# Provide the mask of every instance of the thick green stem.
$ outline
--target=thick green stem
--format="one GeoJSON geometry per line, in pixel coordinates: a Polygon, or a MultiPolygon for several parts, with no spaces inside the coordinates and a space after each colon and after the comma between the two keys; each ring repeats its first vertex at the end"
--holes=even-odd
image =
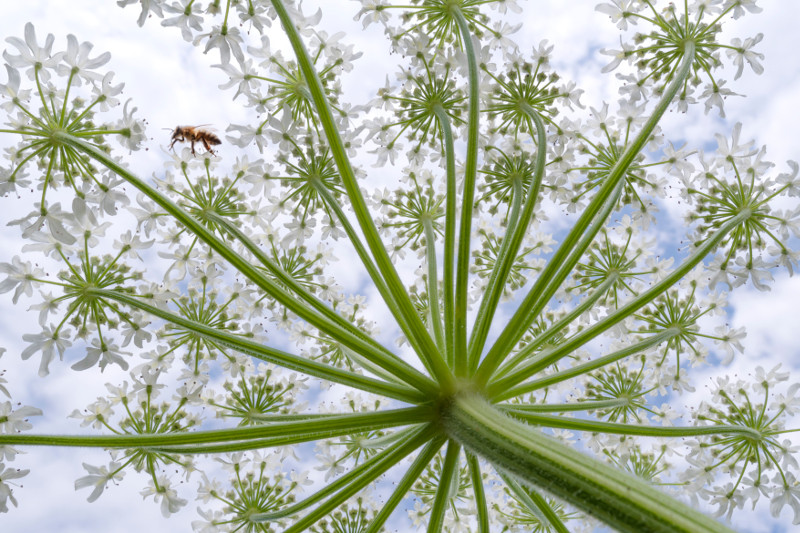
{"type": "Polygon", "coordinates": [[[467,449],[488,461],[501,471],[513,476],[524,483],[548,492],[620,531],[633,533],[650,532],[678,533],[729,532],[723,525],[674,499],[647,483],[580,452],[519,421],[506,416],[483,399],[475,395],[456,396],[442,414],[443,425],[448,435],[459,442],[467,449]]]}

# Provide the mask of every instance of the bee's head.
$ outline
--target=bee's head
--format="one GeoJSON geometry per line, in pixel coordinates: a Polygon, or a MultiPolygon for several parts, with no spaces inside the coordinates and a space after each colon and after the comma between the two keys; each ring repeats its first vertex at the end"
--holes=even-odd
{"type": "Polygon", "coordinates": [[[173,129],[167,128],[161,128],[172,133],[171,134],[171,135],[173,139],[182,135],[183,133],[183,127],[179,126],[177,126],[177,127],[173,129]]]}

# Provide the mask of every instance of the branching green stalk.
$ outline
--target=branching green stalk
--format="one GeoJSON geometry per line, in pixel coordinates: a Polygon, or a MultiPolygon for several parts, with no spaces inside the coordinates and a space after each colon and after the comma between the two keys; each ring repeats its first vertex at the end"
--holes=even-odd
{"type": "Polygon", "coordinates": [[[512,240],[511,236],[515,234],[517,228],[522,226],[519,219],[522,208],[523,191],[521,177],[516,177],[512,185],[512,196],[507,217],[506,232],[504,236],[488,281],[483,291],[483,295],[476,316],[468,345],[468,355],[471,372],[476,367],[491,324],[491,318],[503,293],[508,274],[516,258],[516,250],[511,251],[512,240]]]}
{"type": "Polygon", "coordinates": [[[722,524],[681,503],[641,480],[577,451],[525,424],[508,417],[476,395],[462,395],[454,398],[452,403],[442,412],[442,421],[448,435],[504,472],[511,474],[524,483],[541,489],[561,498],[619,531],[632,533],[651,532],[679,533],[730,532],[722,524]]]}
{"type": "Polygon", "coordinates": [[[740,435],[756,441],[762,440],[763,436],[756,430],[747,426],[724,425],[697,426],[689,427],[659,426],[651,426],[606,422],[584,419],[570,418],[554,415],[547,415],[537,414],[510,407],[502,409],[510,415],[533,425],[554,428],[567,429],[576,431],[617,434],[636,436],[676,438],[689,437],[723,435],[740,435]]]}
{"type": "MultiPolygon", "coordinates": [[[[690,72],[695,53],[694,42],[687,42],[683,58],[675,77],[667,88],[649,118],[635,138],[627,147],[590,203],[581,215],[575,225],[550,260],[521,305],[502,332],[482,362],[476,374],[479,383],[485,383],[519,340],[536,316],[531,310],[532,304],[537,301],[541,301],[541,295],[548,287],[552,287],[549,292],[554,292],[556,284],[551,285],[552,280],[560,273],[565,277],[584,252],[578,248],[578,243],[586,241],[585,236],[590,225],[594,224],[597,232],[601,227],[599,214],[607,207],[608,200],[614,196],[614,192],[624,181],[625,173],[638,154],[649,140],[653,131],[673,100],[680,90],[690,72]]],[[[589,238],[587,245],[592,242],[589,238]]]]}
{"type": "Polygon", "coordinates": [[[417,403],[427,398],[423,394],[400,384],[385,382],[282,351],[225,331],[202,324],[151,305],[136,297],[115,291],[93,289],[88,293],[103,299],[113,300],[143,311],[155,317],[160,318],[205,338],[240,352],[274,364],[312,376],[404,401],[417,403]]]}
{"type": "Polygon", "coordinates": [[[447,451],[445,457],[439,477],[439,483],[434,502],[431,508],[428,524],[428,533],[436,533],[441,532],[445,513],[450,506],[453,494],[458,488],[458,477],[459,472],[458,465],[461,447],[457,442],[451,439],[448,443],[447,451]]]}
{"type": "Polygon", "coordinates": [[[539,114],[525,104],[525,112],[534,120],[536,127],[536,163],[535,172],[526,195],[524,208],[521,215],[517,216],[519,195],[515,192],[506,232],[496,261],[488,282],[476,317],[469,344],[469,357],[471,374],[477,368],[496,309],[501,298],[510,272],[519,252],[520,247],[534,213],[544,173],[546,156],[546,143],[545,126],[539,114]]]}
{"type": "Polygon", "coordinates": [[[398,380],[397,377],[377,365],[371,360],[352,350],[343,345],[339,345],[339,349],[346,355],[347,359],[354,364],[359,365],[365,370],[383,379],[388,382],[405,385],[402,381],[398,380]]]}
{"type": "Polygon", "coordinates": [[[478,533],[490,533],[488,504],[486,498],[479,460],[475,455],[467,451],[465,453],[470,473],[471,480],[477,511],[478,533]]]}
{"type": "MultiPolygon", "coordinates": [[[[750,209],[746,209],[719,227],[717,231],[699,246],[682,264],[666,277],[643,292],[626,304],[591,326],[583,330],[566,341],[557,348],[536,358],[535,364],[526,365],[523,371],[517,371],[502,380],[509,388],[523,381],[539,371],[560,359],[609,329],[629,316],[656,298],[682,279],[713,250],[722,239],[738,225],[747,220],[752,214],[750,209]]],[[[502,389],[496,386],[491,387],[499,393],[502,389]]]]}
{"type": "MultiPolygon", "coordinates": [[[[297,282],[289,275],[270,257],[238,227],[225,218],[212,213],[206,213],[205,216],[216,225],[222,228],[239,242],[271,273],[282,283],[313,308],[344,329],[350,331],[353,335],[360,336],[365,342],[374,343],[375,341],[327,305],[297,282]]],[[[380,291],[381,286],[375,283],[380,291]]],[[[396,358],[395,354],[390,355],[396,358]]]]}
{"type": "Polygon", "coordinates": [[[523,376],[533,376],[539,368],[542,360],[553,361],[549,364],[554,364],[571,353],[561,349],[561,346],[544,352],[514,373],[503,379],[490,383],[487,387],[487,394],[499,393],[494,401],[500,401],[555,384],[580,375],[587,375],[592,371],[620,360],[631,356],[668,341],[682,332],[677,328],[668,328],[663,331],[609,354],[566,369],[560,370],[540,379],[524,383],[518,387],[512,387],[516,380],[523,376]]]}
{"type": "Polygon", "coordinates": [[[437,431],[433,425],[428,425],[414,437],[408,439],[404,443],[353,479],[345,486],[319,506],[286,529],[284,533],[300,533],[325,516],[352,496],[357,493],[426,442],[428,442],[437,431]]]}
{"type": "Polygon", "coordinates": [[[345,345],[364,354],[370,354],[375,362],[405,382],[421,390],[433,391],[436,387],[431,380],[409,365],[399,360],[385,348],[377,349],[375,342],[367,343],[357,336],[341,328],[316,311],[305,306],[243,258],[237,254],[226,244],[168,198],[116,162],[105,153],[89,143],[62,132],[57,132],[53,134],[59,141],[85,153],[105,166],[145,194],[221,256],[227,260],[231,265],[275,299],[300,317],[345,345]]]}
{"type": "Polygon", "coordinates": [[[477,171],[480,106],[480,93],[478,64],[467,21],[456,4],[451,4],[451,14],[459,29],[468,65],[468,85],[469,89],[468,106],[467,150],[465,164],[463,189],[461,203],[461,221],[459,229],[458,246],[456,265],[454,325],[455,323],[454,350],[455,372],[457,376],[466,376],[468,369],[467,336],[467,317],[470,251],[474,195],[477,171]]]}
{"type": "Polygon", "coordinates": [[[502,479],[515,495],[520,503],[524,504],[527,508],[534,516],[538,517],[541,523],[550,525],[556,531],[560,533],[569,533],[569,531],[545,499],[540,496],[536,490],[526,492],[514,478],[506,474],[501,474],[502,479]]]}
{"type": "MultiPolygon", "coordinates": [[[[196,454],[201,453],[205,454],[228,453],[277,447],[316,441],[341,436],[338,432],[313,431],[299,435],[293,435],[286,437],[274,437],[248,440],[236,443],[206,444],[183,446],[166,446],[149,448],[155,452],[159,453],[184,454],[196,454]]],[[[399,431],[385,437],[383,446],[388,446],[405,437],[405,432],[399,431]]],[[[286,421],[304,419],[296,415],[286,414],[286,421]]],[[[371,439],[367,447],[376,446],[378,439],[371,439]]],[[[335,415],[320,415],[321,418],[328,418],[335,415]]],[[[277,415],[272,420],[280,420],[277,415]]]]}
{"type": "Polygon", "coordinates": [[[522,413],[560,413],[582,411],[589,411],[605,409],[612,409],[629,405],[631,402],[626,398],[614,398],[605,400],[592,400],[561,403],[523,404],[495,404],[500,408],[509,408],[506,410],[522,413]]]}
{"type": "MultiPolygon", "coordinates": [[[[329,190],[320,184],[315,182],[315,189],[333,211],[342,225],[348,237],[349,241],[353,246],[385,303],[413,348],[417,351],[423,349],[417,343],[410,326],[407,321],[405,315],[399,312],[399,308],[395,301],[394,297],[368,253],[355,230],[336,199],[331,195],[329,190]]],[[[421,358],[429,373],[434,374],[429,359],[421,358]]]]}
{"type": "MultiPolygon", "coordinates": [[[[550,299],[557,290],[559,285],[569,274],[572,269],[592,243],[596,234],[605,224],[606,219],[614,209],[617,203],[619,196],[622,192],[624,183],[620,182],[610,198],[606,201],[595,220],[591,224],[590,229],[581,236],[562,266],[557,269],[554,277],[549,284],[545,284],[544,272],[536,281],[523,302],[518,309],[514,316],[521,315],[520,311],[526,308],[525,319],[527,329],[545,307],[550,299]]],[[[486,367],[483,363],[478,371],[478,383],[484,383],[484,379],[480,376],[481,370],[486,367]]],[[[508,353],[499,359],[500,363],[506,361],[508,353]]],[[[490,360],[491,349],[485,360],[490,360]]],[[[552,258],[548,265],[552,264],[552,258]]]]}
{"type": "Polygon", "coordinates": [[[559,320],[555,322],[545,331],[540,334],[512,357],[508,359],[495,373],[497,379],[504,377],[520,363],[526,360],[538,349],[544,344],[554,335],[567,326],[582,314],[592,308],[595,303],[619,280],[619,274],[614,274],[605,280],[596,288],[594,292],[585,298],[573,309],[559,320]]]}
{"type": "Polygon", "coordinates": [[[444,266],[443,279],[443,285],[445,337],[445,356],[450,365],[454,365],[455,338],[454,326],[455,322],[455,245],[457,218],[457,194],[454,139],[449,118],[442,106],[438,105],[433,109],[442,132],[444,143],[446,163],[446,202],[443,262],[444,266]]]}
{"type": "Polygon", "coordinates": [[[178,445],[148,447],[148,450],[157,453],[180,454],[211,454],[230,453],[281,447],[333,438],[343,435],[338,431],[318,431],[282,437],[274,437],[216,444],[178,445]]]}
{"type": "Polygon", "coordinates": [[[624,189],[624,182],[620,182],[587,231],[582,235],[564,263],[559,269],[551,281],[535,298],[531,299],[527,327],[529,327],[545,308],[552,298],[594,241],[597,234],[605,225],[607,219],[614,210],[624,189]]]}
{"type": "Polygon", "coordinates": [[[428,359],[428,365],[434,370],[434,375],[439,383],[452,383],[452,376],[450,371],[416,312],[404,285],[400,279],[383,244],[365,203],[335,123],[329,103],[312,62],[292,21],[281,0],[271,0],[293,49],[314,103],[318,118],[323,127],[333,157],[355,214],[368,245],[399,310],[409,325],[415,341],[423,349],[417,354],[428,359]]]}
{"type": "Polygon", "coordinates": [[[429,311],[429,324],[434,336],[435,341],[440,348],[441,352],[447,355],[441,317],[439,290],[438,286],[439,282],[437,264],[435,235],[431,220],[423,221],[425,237],[426,259],[428,269],[427,278],[427,287],[429,311]]]}
{"type": "MultiPolygon", "coordinates": [[[[415,338],[411,333],[410,327],[405,320],[405,316],[397,312],[398,308],[394,301],[394,297],[389,290],[376,266],[368,254],[355,230],[339,204],[325,187],[315,183],[315,189],[333,211],[345,230],[349,240],[355,249],[378,291],[412,346],[419,349],[415,342],[415,338]]],[[[368,361],[368,365],[375,366],[378,362],[373,362],[370,357],[363,357],[359,354],[360,359],[368,361]]],[[[428,366],[428,360],[422,360],[431,375],[433,370],[428,366]]]]}
{"type": "Polygon", "coordinates": [[[308,497],[292,505],[276,511],[265,513],[254,514],[251,518],[254,522],[269,522],[297,514],[336,492],[358,478],[402,447],[409,441],[419,437],[423,433],[430,433],[430,426],[426,426],[404,431],[402,436],[393,444],[385,448],[376,454],[326,485],[320,490],[308,497]]]}
{"type": "Polygon", "coordinates": [[[373,519],[364,533],[378,533],[382,531],[382,527],[393,511],[402,500],[422,473],[438,452],[445,441],[445,437],[434,437],[419,454],[400,481],[390,497],[381,507],[381,509],[373,519]]]}
{"type": "Polygon", "coordinates": [[[401,409],[372,412],[361,412],[336,415],[323,419],[284,422],[240,428],[164,434],[112,435],[62,435],[4,434],[0,435],[0,445],[52,446],[120,448],[146,448],[179,445],[193,445],[232,442],[273,437],[303,437],[309,433],[321,432],[331,437],[353,433],[422,423],[430,420],[430,409],[422,406],[401,409]]]}

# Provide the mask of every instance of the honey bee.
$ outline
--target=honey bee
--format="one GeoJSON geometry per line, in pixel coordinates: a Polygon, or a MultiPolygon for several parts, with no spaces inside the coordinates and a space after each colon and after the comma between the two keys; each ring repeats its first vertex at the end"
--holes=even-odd
{"type": "Polygon", "coordinates": [[[202,143],[203,147],[212,155],[216,155],[211,146],[221,144],[221,140],[214,133],[197,126],[177,126],[173,131],[169,148],[172,149],[176,142],[189,142],[191,145],[191,153],[195,156],[195,143],[202,143]]]}

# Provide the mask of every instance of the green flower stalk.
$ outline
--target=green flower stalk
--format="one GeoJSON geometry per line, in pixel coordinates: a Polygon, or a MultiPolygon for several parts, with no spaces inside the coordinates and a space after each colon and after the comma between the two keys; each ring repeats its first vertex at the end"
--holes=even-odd
{"type": "Polygon", "coordinates": [[[74,482],[94,502],[131,470],[166,517],[200,500],[195,531],[379,532],[397,523],[429,531],[568,531],[603,524],[618,531],[719,532],[744,503],[800,512],[794,428],[786,427],[800,404],[786,372],[756,368],[752,379],[720,377],[698,405],[681,407],[697,364],[730,360],[741,351],[742,330],[725,326],[727,293],[744,283],[766,289],[774,269],[797,267],[800,210],[784,207],[800,195],[797,163],[779,175],[736,125],[715,152],[665,141],[658,124],[670,110],[696,114],[696,98],[722,110],[724,55],[741,74],[745,62],[760,74],[759,37],[722,43],[720,30],[728,19],[759,10],[753,0],[693,2],[619,1],[597,6],[623,29],[638,27],[604,71],[626,66],[619,105],[579,102],[588,96],[552,68],[549,43],[522,54],[510,38],[519,8],[514,0],[363,0],[355,18],[383,25],[400,69],[395,81],[387,79],[372,102],[349,103],[341,82],[361,55],[342,35],[315,28],[321,17],[288,0],[167,3],[141,1],[140,25],[153,16],[218,58],[235,100],[251,112],[247,124],[232,124],[215,152],[186,147],[165,153],[166,169],[145,180],[127,163],[147,140],[129,102],[116,119],[120,87],[101,69],[110,59],[69,35],[66,51],[53,53],[53,35],[40,46],[31,24],[3,55],[8,78],[1,88],[8,165],[0,168],[0,190],[30,201],[34,210],[14,222],[27,244],[0,264],[0,293],[33,302],[41,331],[23,335],[22,359],[39,356],[41,376],[65,358],[73,370],[90,373],[117,366],[130,376],[70,416],[95,433],[50,435],[30,432],[37,407],[0,403],[0,512],[26,495],[16,481],[29,471],[7,467],[23,448],[62,446],[108,448],[112,459],[74,482]],[[652,229],[668,222],[653,207],[669,200],[666,189],[681,199],[688,244],[661,259],[652,229]],[[336,280],[337,261],[359,279],[356,291],[336,280]],[[569,228],[548,218],[568,214],[569,228]]]}

